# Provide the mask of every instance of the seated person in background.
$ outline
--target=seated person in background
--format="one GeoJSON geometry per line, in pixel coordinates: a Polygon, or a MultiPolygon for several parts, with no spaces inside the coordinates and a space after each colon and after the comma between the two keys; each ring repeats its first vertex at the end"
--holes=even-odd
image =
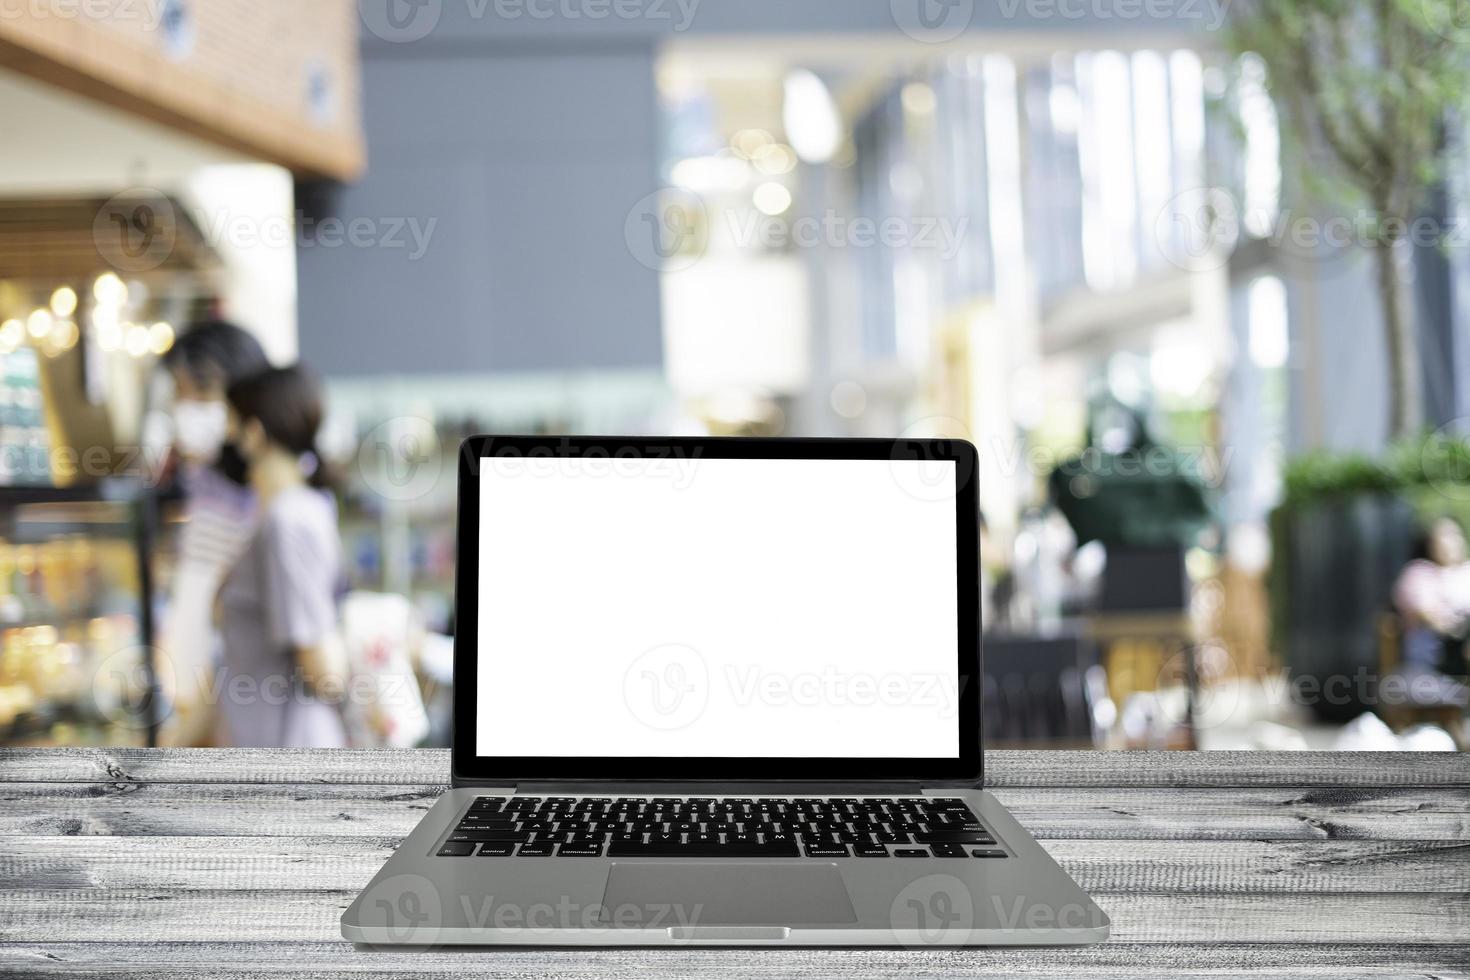
{"type": "Polygon", "coordinates": [[[1466,674],[1465,643],[1470,631],[1470,563],[1465,535],[1457,520],[1443,517],[1434,521],[1423,534],[1416,547],[1416,556],[1402,571],[1394,589],[1394,603],[1404,620],[1402,662],[1410,669],[1429,669],[1457,675],[1466,674]]]}

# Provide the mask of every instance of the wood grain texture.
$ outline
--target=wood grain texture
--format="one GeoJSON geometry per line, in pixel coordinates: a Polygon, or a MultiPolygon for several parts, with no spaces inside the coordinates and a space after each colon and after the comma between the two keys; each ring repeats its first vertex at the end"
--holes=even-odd
{"type": "MultiPolygon", "coordinates": [[[[1306,842],[1082,841],[1049,841],[1046,849],[1085,889],[1099,891],[1146,891],[1158,893],[1349,893],[1462,894],[1470,881],[1470,842],[1306,842]]],[[[228,890],[361,889],[397,847],[398,837],[113,837],[0,837],[0,889],[140,889],[154,886],[182,890],[228,890]]]]}
{"type": "Polygon", "coordinates": [[[612,978],[1061,976],[1066,977],[1470,977],[1470,764],[1464,756],[1397,755],[994,752],[987,757],[988,781],[1000,799],[1114,919],[1113,940],[1090,949],[941,951],[668,950],[643,951],[363,949],[338,939],[339,914],[444,790],[448,759],[443,752],[292,752],[93,749],[53,751],[0,750],[0,977],[117,976],[237,977],[449,976],[612,978]]]}
{"type": "MultiPolygon", "coordinates": [[[[1317,840],[1470,840],[1470,788],[1354,788],[1283,787],[1271,789],[1186,789],[1120,788],[1101,793],[1092,788],[1000,788],[995,795],[1038,839],[1317,840]]],[[[405,836],[444,790],[442,785],[233,784],[120,781],[116,782],[0,782],[0,835],[203,836],[405,836]]]]}
{"type": "MultiPolygon", "coordinates": [[[[986,753],[986,787],[1349,787],[1470,787],[1470,755],[1444,753],[1227,752],[1211,753],[1173,752],[997,751],[986,753]]],[[[309,750],[78,748],[49,750],[0,749],[0,781],[90,782],[121,781],[206,783],[445,784],[449,776],[448,750],[309,750]]]]}
{"type": "Polygon", "coordinates": [[[1080,949],[936,950],[660,950],[656,951],[490,950],[364,950],[339,942],[289,944],[289,967],[281,943],[19,943],[0,946],[0,974],[9,977],[52,977],[143,973],[158,976],[242,978],[373,976],[407,976],[461,980],[470,976],[514,980],[543,976],[580,980],[648,980],[649,976],[715,980],[842,977],[857,980],[1032,976],[1067,978],[1272,977],[1329,980],[1358,977],[1462,976],[1470,971],[1470,949],[1439,946],[1326,944],[1306,946],[1239,944],[1141,945],[1115,941],[1080,949]]]}
{"type": "MultiPolygon", "coordinates": [[[[339,918],[356,894],[356,889],[181,889],[156,887],[123,889],[91,888],[0,890],[0,942],[56,940],[69,942],[212,941],[223,935],[249,941],[329,941],[339,936],[339,918]]],[[[1112,937],[1123,942],[1354,943],[1463,944],[1470,933],[1470,896],[1438,894],[1191,894],[1119,893],[1093,890],[1092,897],[1113,920],[1112,937]]]]}

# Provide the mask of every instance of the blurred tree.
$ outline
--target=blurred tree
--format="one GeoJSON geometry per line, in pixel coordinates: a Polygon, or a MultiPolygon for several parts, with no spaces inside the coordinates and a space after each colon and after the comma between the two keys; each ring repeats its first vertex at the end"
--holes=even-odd
{"type": "Polygon", "coordinates": [[[1367,244],[1373,253],[1389,358],[1391,401],[1390,435],[1400,439],[1418,435],[1424,423],[1421,369],[1414,310],[1405,275],[1412,223],[1445,170],[1444,125],[1470,98],[1470,18],[1465,17],[1463,0],[1240,0],[1232,14],[1231,45],[1239,55],[1253,51],[1266,63],[1269,87],[1290,126],[1284,128],[1304,151],[1296,154],[1305,184],[1364,209],[1367,244]]]}

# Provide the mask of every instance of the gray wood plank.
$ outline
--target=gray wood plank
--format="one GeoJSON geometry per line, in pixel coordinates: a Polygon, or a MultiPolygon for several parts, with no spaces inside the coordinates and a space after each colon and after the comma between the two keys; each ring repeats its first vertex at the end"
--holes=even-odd
{"type": "MultiPolygon", "coordinates": [[[[1046,849],[1088,891],[1172,893],[1339,893],[1464,894],[1470,881],[1470,842],[1303,842],[1083,841],[1051,841],[1046,849]]],[[[397,846],[398,838],[282,837],[183,837],[177,838],[15,837],[0,839],[0,889],[148,889],[273,891],[355,889],[363,888],[397,846]]]]}
{"type": "MultiPolygon", "coordinates": [[[[1114,789],[1102,794],[1091,788],[1014,788],[995,791],[1026,829],[1041,839],[1398,840],[1470,840],[1470,788],[1330,788],[1284,787],[1263,789],[1114,789]]],[[[367,836],[405,836],[444,790],[443,786],[171,783],[34,783],[0,783],[0,835],[367,836]]]]}
{"type": "Polygon", "coordinates": [[[1322,840],[1335,839],[1386,840],[1470,840],[1470,790],[1462,788],[1305,787],[1284,785],[1279,787],[1226,789],[1188,788],[1175,789],[1001,788],[994,794],[1024,826],[1038,838],[1322,840]]]}
{"type": "MultiPolygon", "coordinates": [[[[241,941],[330,941],[339,937],[338,919],[357,892],[353,890],[278,890],[78,889],[0,889],[0,942],[66,941],[71,942],[212,941],[224,934],[241,941]]],[[[1094,892],[1092,897],[1113,919],[1112,936],[1122,942],[1353,943],[1463,944],[1470,933],[1470,895],[1318,894],[1306,898],[1297,894],[1167,894],[1094,892]]]]}
{"type": "Polygon", "coordinates": [[[236,942],[166,943],[0,943],[0,974],[11,977],[147,975],[165,977],[216,977],[252,980],[280,977],[407,976],[452,980],[480,977],[514,980],[548,975],[572,980],[647,980],[652,976],[675,976],[698,980],[828,978],[835,980],[910,980],[986,976],[1104,977],[1113,980],[1134,978],[1265,977],[1313,980],[1423,976],[1470,977],[1470,950],[1465,947],[1396,945],[1133,944],[1117,942],[1079,949],[898,950],[603,950],[369,949],[340,942],[285,944],[236,942]]]}
{"type": "Polygon", "coordinates": [[[337,941],[339,913],[442,791],[448,762],[444,752],[363,752],[96,749],[57,751],[0,750],[0,975],[142,974],[257,977],[285,965],[301,976],[396,974],[626,976],[952,976],[990,971],[1071,976],[1343,976],[1470,975],[1470,762],[1466,756],[1393,754],[996,752],[987,756],[988,780],[1005,803],[1114,918],[1114,941],[1091,950],[622,952],[540,951],[363,951],[337,941]]]}
{"type": "MultiPolygon", "coordinates": [[[[1470,755],[1454,753],[1099,752],[998,751],[986,753],[986,783],[993,787],[1261,787],[1278,786],[1335,787],[1470,786],[1470,755]]],[[[448,780],[448,753],[443,750],[308,750],[79,748],[55,750],[0,749],[0,782],[112,782],[116,781],[248,783],[432,784],[448,780]]]]}
{"type": "Polygon", "coordinates": [[[0,837],[19,834],[67,835],[296,836],[406,836],[445,790],[445,786],[168,783],[115,782],[111,783],[0,783],[0,837]]]}

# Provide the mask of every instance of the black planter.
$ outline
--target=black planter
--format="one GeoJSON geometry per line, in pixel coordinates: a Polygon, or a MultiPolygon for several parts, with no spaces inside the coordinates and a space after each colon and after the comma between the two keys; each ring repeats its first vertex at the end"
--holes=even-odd
{"type": "Polygon", "coordinates": [[[1376,694],[1379,652],[1378,629],[1380,617],[1391,609],[1392,588],[1410,555],[1417,525],[1414,510],[1400,498],[1382,494],[1359,494],[1282,507],[1273,516],[1272,616],[1278,647],[1283,650],[1297,696],[1325,720],[1344,721],[1371,709],[1376,694]]]}

